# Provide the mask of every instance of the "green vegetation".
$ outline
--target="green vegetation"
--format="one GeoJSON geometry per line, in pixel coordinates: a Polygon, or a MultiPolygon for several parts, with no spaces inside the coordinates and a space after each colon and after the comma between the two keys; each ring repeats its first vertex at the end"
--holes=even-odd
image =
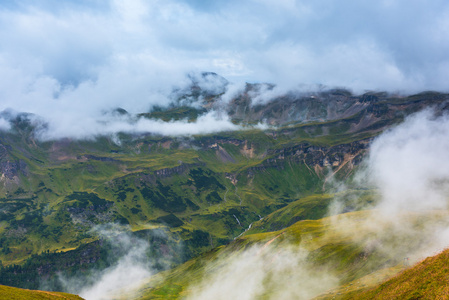
{"type": "Polygon", "coordinates": [[[325,194],[321,195],[314,195],[295,201],[280,209],[279,209],[265,217],[259,222],[258,222],[246,233],[257,233],[271,231],[276,231],[288,227],[301,220],[313,220],[320,219],[328,213],[328,207],[334,195],[325,194]]]}
{"type": "Polygon", "coordinates": [[[0,299],[7,300],[20,300],[24,299],[37,300],[54,300],[52,299],[59,300],[57,299],[64,300],[79,300],[84,299],[78,296],[65,293],[57,292],[36,291],[32,290],[28,290],[0,285],[0,299]]]}
{"type": "Polygon", "coordinates": [[[166,122],[171,121],[175,121],[183,119],[186,119],[191,122],[197,119],[199,115],[200,115],[207,111],[204,109],[196,109],[192,107],[184,106],[179,107],[174,107],[166,109],[159,107],[154,107],[150,113],[139,114],[138,117],[144,117],[150,119],[162,120],[166,122]]]}

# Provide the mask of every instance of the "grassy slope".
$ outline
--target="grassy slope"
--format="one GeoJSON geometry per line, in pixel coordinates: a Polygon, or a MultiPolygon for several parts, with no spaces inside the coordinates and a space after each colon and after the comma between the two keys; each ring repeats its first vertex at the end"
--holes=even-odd
{"type": "MultiPolygon", "coordinates": [[[[377,270],[386,264],[395,264],[395,260],[382,253],[373,252],[366,256],[364,252],[364,246],[355,242],[345,233],[336,229],[330,222],[330,217],[325,219],[300,221],[287,228],[279,231],[244,235],[228,245],[217,248],[199,257],[195,258],[172,270],[155,276],[143,290],[143,299],[164,298],[176,298],[189,294],[190,286],[200,282],[204,278],[209,277],[219,271],[223,262],[235,256],[254,245],[259,245],[263,248],[267,245],[282,248],[292,246],[308,250],[307,261],[317,268],[331,267],[333,273],[340,279],[341,283],[348,283],[356,278],[360,278],[377,270]]],[[[354,212],[345,215],[355,223],[366,216],[367,212],[354,212]]],[[[361,240],[370,234],[369,231],[360,231],[357,237],[361,240]]]]}
{"type": "MultiPolygon", "coordinates": [[[[359,211],[317,220],[302,220],[280,231],[248,234],[238,238],[228,245],[216,248],[173,269],[159,274],[151,278],[141,291],[142,295],[139,299],[176,299],[190,295],[193,288],[206,279],[220,274],[223,266],[241,257],[243,252],[257,245],[262,250],[270,245],[274,258],[285,249],[297,249],[293,252],[306,251],[306,261],[313,270],[324,270],[339,280],[335,288],[317,299],[372,299],[375,294],[385,295],[375,299],[419,299],[411,296],[423,296],[427,295],[442,296],[447,290],[446,286],[448,266],[444,265],[449,257],[449,250],[436,259],[427,259],[415,269],[405,271],[399,276],[373,290],[360,294],[360,292],[385,280],[404,270],[403,259],[425,243],[427,234],[418,237],[413,233],[395,232],[386,227],[382,233],[365,221],[370,215],[371,211],[359,211]],[[372,243],[375,235],[375,243],[379,248],[372,243]],[[356,227],[358,234],[353,234],[356,227]]],[[[423,224],[438,224],[447,217],[448,211],[424,216],[420,216],[412,214],[403,216],[417,226],[423,226],[423,224]]],[[[267,293],[276,293],[275,287],[267,293]]],[[[246,267],[242,266],[241,272],[245,272],[246,267]]],[[[436,299],[430,296],[426,299],[436,299]]]]}
{"type": "Polygon", "coordinates": [[[54,300],[52,299],[59,300],[79,300],[84,299],[79,296],[65,293],[55,292],[51,292],[31,290],[22,289],[0,285],[0,299],[9,300],[21,300],[25,299],[36,300],[54,300]]]}
{"type": "Polygon", "coordinates": [[[276,231],[289,226],[297,222],[298,221],[307,219],[312,220],[320,219],[327,214],[328,206],[333,196],[329,194],[319,194],[305,197],[295,201],[282,208],[279,209],[263,218],[260,222],[255,223],[247,233],[248,234],[258,233],[270,231],[276,231]]]}
{"type": "Polygon", "coordinates": [[[342,296],[341,299],[428,299],[445,299],[449,298],[449,287],[448,283],[449,277],[449,250],[446,250],[441,253],[433,257],[428,258],[409,269],[405,270],[389,280],[373,288],[363,292],[355,291],[342,296]]]}

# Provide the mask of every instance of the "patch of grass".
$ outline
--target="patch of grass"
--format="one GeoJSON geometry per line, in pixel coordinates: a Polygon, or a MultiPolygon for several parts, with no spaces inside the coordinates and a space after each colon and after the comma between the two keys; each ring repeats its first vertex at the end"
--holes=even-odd
{"type": "Polygon", "coordinates": [[[328,210],[328,206],[334,195],[326,194],[319,194],[310,196],[297,200],[278,210],[268,215],[254,225],[246,234],[258,233],[259,232],[276,231],[288,227],[299,221],[308,219],[313,220],[319,219],[325,216],[328,210]]]}
{"type": "Polygon", "coordinates": [[[0,285],[0,299],[5,300],[21,300],[25,299],[36,300],[51,300],[55,299],[56,300],[60,299],[61,300],[65,299],[70,300],[79,300],[84,299],[78,296],[66,293],[29,290],[11,287],[0,285]]]}
{"type": "Polygon", "coordinates": [[[186,119],[190,122],[194,122],[200,115],[207,111],[204,109],[197,109],[192,107],[186,106],[182,106],[180,107],[175,107],[166,109],[158,107],[153,108],[153,110],[149,113],[140,114],[137,116],[144,117],[150,119],[157,119],[162,120],[166,122],[175,120],[181,120],[186,119]]]}

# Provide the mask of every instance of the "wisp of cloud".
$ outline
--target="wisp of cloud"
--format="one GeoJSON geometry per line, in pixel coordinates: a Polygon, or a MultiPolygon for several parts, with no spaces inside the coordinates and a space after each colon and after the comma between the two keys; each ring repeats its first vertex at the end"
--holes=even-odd
{"type": "MultiPolygon", "coordinates": [[[[133,236],[122,226],[114,224],[105,224],[96,226],[91,232],[98,236],[111,247],[110,253],[114,256],[114,262],[107,268],[100,270],[93,270],[86,276],[66,277],[62,275],[59,276],[60,283],[67,292],[78,294],[82,297],[88,300],[103,300],[116,298],[122,295],[126,297],[137,297],[137,291],[143,280],[147,278],[156,272],[155,264],[158,263],[160,258],[148,256],[150,245],[147,241],[133,236]]],[[[164,235],[161,230],[159,234],[164,235]]]]}
{"type": "MultiPolygon", "coordinates": [[[[448,114],[438,115],[432,109],[427,109],[409,117],[402,123],[385,132],[373,141],[367,158],[355,178],[355,183],[360,188],[372,187],[379,193],[375,203],[358,209],[370,209],[369,216],[357,225],[360,229],[364,228],[374,233],[373,237],[362,242],[371,245],[376,245],[376,249],[394,257],[400,255],[411,257],[415,261],[440,251],[449,246],[448,230],[449,226],[449,153],[449,118],[448,114]]],[[[343,209],[345,199],[340,198],[330,207],[343,209]]],[[[333,220],[338,223],[345,224],[346,220],[343,215],[333,220]]],[[[347,226],[356,226],[348,221],[347,226]]],[[[331,214],[340,213],[335,210],[331,214]]]]}
{"type": "Polygon", "coordinates": [[[214,273],[206,278],[198,285],[192,287],[193,290],[188,299],[197,299],[201,300],[212,299],[238,299],[247,300],[258,299],[262,296],[266,299],[309,299],[336,285],[339,280],[324,269],[318,269],[306,261],[307,251],[293,247],[274,247],[267,244],[263,246],[255,245],[242,252],[221,259],[220,266],[214,269],[214,273]]]}

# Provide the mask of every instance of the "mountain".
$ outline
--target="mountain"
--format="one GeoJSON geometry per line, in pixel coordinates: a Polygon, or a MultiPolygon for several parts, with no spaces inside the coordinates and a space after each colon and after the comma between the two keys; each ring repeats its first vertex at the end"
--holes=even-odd
{"type": "MultiPolygon", "coordinates": [[[[0,132],[0,261],[0,284],[33,289],[41,288],[67,290],[59,276],[85,278],[84,285],[93,285],[99,271],[117,267],[141,242],[145,258],[139,257],[139,262],[151,269],[151,274],[162,272],[179,272],[189,264],[196,264],[199,258],[218,255],[226,257],[231,249],[238,249],[252,238],[265,243],[296,226],[306,226],[300,230],[310,231],[306,224],[319,227],[336,195],[345,195],[341,210],[347,213],[375,203],[378,196],[375,190],[350,184],[357,170],[363,168],[362,163],[374,138],[416,112],[430,107],[441,114],[448,110],[448,94],[429,92],[406,96],[372,93],[354,95],[345,90],[332,90],[310,93],[288,93],[266,102],[257,99],[262,90],[271,89],[270,85],[248,84],[242,92],[226,103],[220,100],[227,84],[226,80],[213,73],[206,73],[192,79],[192,86],[173,91],[174,104],[133,115],[122,109],[116,109],[110,116],[130,120],[154,120],[166,124],[181,120],[189,124],[212,112],[218,112],[229,117],[236,130],[202,135],[170,136],[121,132],[116,135],[100,135],[92,139],[79,140],[71,138],[48,140],[39,139],[39,133],[46,130],[46,122],[26,113],[12,114],[4,111],[1,116],[11,122],[11,130],[0,132]],[[335,193],[334,180],[340,180],[349,186],[346,192],[335,193]]],[[[335,266],[347,281],[378,269],[361,265],[357,257],[365,253],[360,248],[341,244],[327,244],[322,241],[324,250],[315,253],[311,262],[323,260],[329,255],[344,260],[346,265],[335,266]]],[[[171,287],[163,283],[160,291],[181,293],[185,283],[171,287]]]]}

